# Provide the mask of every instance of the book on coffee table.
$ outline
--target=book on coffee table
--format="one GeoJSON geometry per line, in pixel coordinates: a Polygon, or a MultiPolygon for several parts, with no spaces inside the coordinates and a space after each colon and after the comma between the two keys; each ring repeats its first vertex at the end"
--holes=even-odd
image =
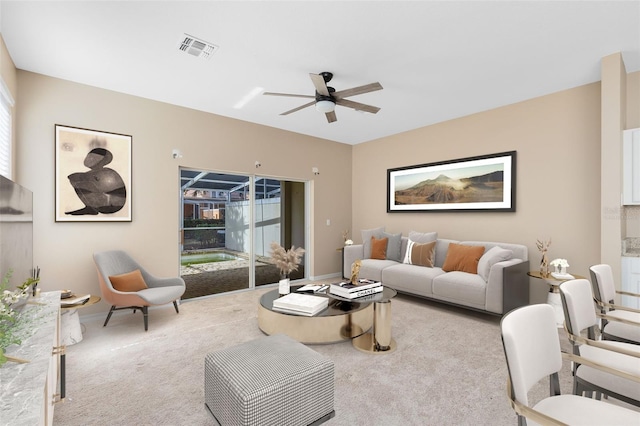
{"type": "Polygon", "coordinates": [[[330,293],[333,294],[350,299],[364,296],[379,292],[383,290],[382,283],[378,281],[362,279],[364,280],[358,280],[356,284],[349,282],[334,283],[330,285],[330,293]]]}
{"type": "Polygon", "coordinates": [[[328,307],[328,299],[325,297],[296,293],[290,293],[273,301],[273,310],[276,311],[298,315],[311,316],[315,315],[328,307]]]}
{"type": "Polygon", "coordinates": [[[350,299],[355,299],[370,295],[379,293],[383,291],[383,285],[378,285],[378,286],[362,289],[347,291],[338,286],[335,287],[331,287],[330,292],[331,294],[339,296],[343,298],[350,299]]]}

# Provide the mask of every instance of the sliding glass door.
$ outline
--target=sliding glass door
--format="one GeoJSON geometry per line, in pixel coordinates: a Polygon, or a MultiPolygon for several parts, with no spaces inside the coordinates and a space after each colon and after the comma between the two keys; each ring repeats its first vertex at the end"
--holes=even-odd
{"type": "MultiPolygon", "coordinates": [[[[279,279],[279,272],[271,262],[269,256],[271,242],[275,241],[287,248],[293,246],[306,248],[306,208],[305,183],[258,176],[239,175],[187,169],[180,169],[181,219],[181,242],[180,253],[181,275],[188,287],[182,299],[187,299],[277,283],[279,279]]],[[[304,262],[297,271],[290,275],[292,279],[305,278],[304,262]]]]}

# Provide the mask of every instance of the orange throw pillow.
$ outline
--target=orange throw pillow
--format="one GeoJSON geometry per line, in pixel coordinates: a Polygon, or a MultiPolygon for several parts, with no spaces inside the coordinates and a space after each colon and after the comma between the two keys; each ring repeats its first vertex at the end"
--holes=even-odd
{"type": "Polygon", "coordinates": [[[448,249],[446,257],[442,268],[445,272],[456,271],[469,272],[467,273],[477,274],[477,269],[478,263],[483,254],[485,249],[484,246],[470,246],[454,243],[450,243],[448,249]]]}
{"type": "Polygon", "coordinates": [[[136,292],[148,288],[143,278],[140,270],[135,270],[129,273],[113,276],[108,276],[111,283],[115,290],[126,292],[136,292]]]}
{"type": "Polygon", "coordinates": [[[387,248],[388,238],[377,239],[372,236],[371,239],[371,259],[386,260],[386,252],[387,248]]]}

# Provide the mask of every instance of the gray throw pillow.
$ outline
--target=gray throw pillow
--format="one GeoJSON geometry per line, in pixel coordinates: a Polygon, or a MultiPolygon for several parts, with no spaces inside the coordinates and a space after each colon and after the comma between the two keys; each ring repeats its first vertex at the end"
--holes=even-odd
{"type": "Polygon", "coordinates": [[[408,236],[410,240],[419,243],[426,243],[431,242],[437,240],[438,236],[437,232],[435,232],[423,233],[414,231],[410,231],[408,236]]]}
{"type": "Polygon", "coordinates": [[[393,260],[401,263],[401,240],[402,234],[400,233],[396,234],[392,234],[384,232],[381,234],[388,239],[386,257],[389,260],[393,260]]]}
{"type": "Polygon", "coordinates": [[[494,247],[484,253],[478,262],[477,273],[485,280],[483,281],[488,281],[488,278],[491,267],[496,263],[502,261],[508,260],[512,258],[513,254],[511,250],[504,249],[498,246],[494,246],[494,247]]]}
{"type": "Polygon", "coordinates": [[[361,231],[363,244],[363,258],[367,259],[371,258],[371,238],[372,236],[378,239],[382,238],[384,233],[385,227],[380,227],[378,228],[370,229],[361,231]]]}

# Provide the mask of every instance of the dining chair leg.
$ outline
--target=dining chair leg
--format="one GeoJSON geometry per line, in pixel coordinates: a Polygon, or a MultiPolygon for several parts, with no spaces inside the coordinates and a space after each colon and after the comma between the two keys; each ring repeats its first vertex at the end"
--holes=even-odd
{"type": "Polygon", "coordinates": [[[142,309],[144,319],[144,323],[145,331],[148,331],[148,308],[147,306],[144,306],[140,309],[142,309]]]}
{"type": "Polygon", "coordinates": [[[113,312],[116,308],[116,306],[112,306],[105,321],[103,325],[103,327],[106,326],[110,319],[113,312]]]}
{"type": "Polygon", "coordinates": [[[176,313],[179,313],[179,309],[178,306],[177,301],[174,300],[173,303],[174,307],[176,311],[176,313]]]}

